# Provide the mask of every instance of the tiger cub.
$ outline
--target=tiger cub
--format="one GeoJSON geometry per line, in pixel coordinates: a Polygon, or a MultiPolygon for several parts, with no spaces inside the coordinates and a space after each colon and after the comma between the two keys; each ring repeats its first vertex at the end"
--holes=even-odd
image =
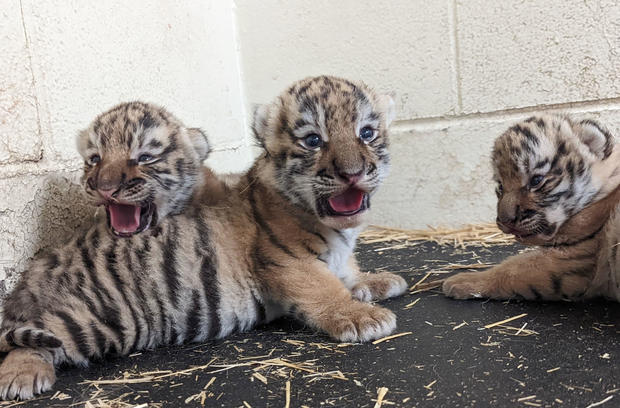
{"type": "Polygon", "coordinates": [[[271,105],[257,110],[254,131],[263,151],[249,171],[210,202],[207,180],[190,195],[183,182],[174,182],[172,175],[200,174],[189,163],[201,163],[200,149],[189,149],[201,139],[162,111],[123,109],[103,114],[80,138],[80,150],[88,162],[84,183],[107,207],[108,221],[97,224],[48,256],[35,260],[6,301],[0,348],[9,353],[0,366],[0,397],[25,399],[50,389],[55,380],[55,366],[65,363],[81,366],[109,354],[124,355],[136,350],[222,337],[289,313],[340,341],[366,341],[390,334],[397,324],[392,311],[362,301],[385,299],[403,293],[407,286],[402,278],[388,273],[361,274],[353,256],[355,239],[375,191],[386,174],[389,164],[387,127],[393,115],[390,100],[379,97],[365,85],[325,76],[296,82],[271,105]],[[119,188],[108,182],[118,167],[127,166],[117,177],[119,188]],[[156,200],[159,193],[177,188],[166,202],[156,200]],[[180,195],[190,202],[177,214],[183,205],[169,205],[180,195]],[[139,187],[152,186],[149,194],[138,193],[139,187]],[[118,159],[107,171],[105,162],[118,159]],[[145,149],[136,152],[136,143],[145,149]]]}
{"type": "Polygon", "coordinates": [[[535,250],[511,257],[498,266],[479,273],[461,273],[447,279],[443,285],[443,292],[450,297],[461,299],[476,297],[503,299],[514,297],[542,300],[578,300],[601,296],[620,301],[620,258],[618,251],[620,240],[620,149],[609,132],[593,120],[574,121],[563,115],[541,115],[530,118],[510,128],[496,140],[492,156],[495,177],[498,187],[497,223],[501,231],[515,235],[518,242],[539,247],[535,250]]]}

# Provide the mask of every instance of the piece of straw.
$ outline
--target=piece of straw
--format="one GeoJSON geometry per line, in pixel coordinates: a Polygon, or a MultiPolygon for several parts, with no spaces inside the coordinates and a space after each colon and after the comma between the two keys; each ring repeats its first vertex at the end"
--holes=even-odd
{"type": "Polygon", "coordinates": [[[523,314],[518,315],[504,320],[489,324],[483,327],[486,329],[489,329],[493,327],[519,319],[524,317],[527,316],[527,313],[523,313],[523,314]]]}
{"type": "Polygon", "coordinates": [[[374,408],[381,408],[382,404],[383,404],[383,400],[389,389],[386,387],[380,387],[378,390],[378,394],[376,404],[375,402],[374,408]]]}
{"type": "Polygon", "coordinates": [[[396,338],[412,334],[412,332],[405,332],[397,334],[396,334],[384,337],[376,340],[371,343],[374,345],[379,344],[379,343],[390,340],[396,338]]]}

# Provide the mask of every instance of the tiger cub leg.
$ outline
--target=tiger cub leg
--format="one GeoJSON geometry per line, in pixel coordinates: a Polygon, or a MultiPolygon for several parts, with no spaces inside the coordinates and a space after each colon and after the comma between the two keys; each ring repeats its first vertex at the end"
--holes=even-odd
{"type": "Polygon", "coordinates": [[[445,280],[443,284],[443,291],[447,296],[458,299],[477,298],[507,299],[515,297],[537,300],[557,300],[568,299],[575,300],[583,297],[593,278],[596,260],[595,255],[583,254],[575,254],[572,259],[568,254],[552,250],[537,250],[510,257],[499,265],[483,272],[460,273],[445,280]]]}
{"type": "Polygon", "coordinates": [[[295,315],[309,325],[326,333],[335,340],[346,342],[363,342],[383,337],[391,333],[396,327],[396,317],[392,312],[384,308],[357,301],[352,298],[351,293],[337,277],[320,261],[311,262],[299,261],[282,271],[271,270],[268,284],[274,300],[295,311],[295,315]]]}
{"type": "Polygon", "coordinates": [[[392,273],[387,272],[373,273],[365,273],[361,272],[354,256],[351,256],[348,261],[348,267],[352,275],[350,281],[354,282],[351,288],[351,293],[353,298],[363,302],[378,301],[401,295],[407,290],[407,282],[401,277],[392,273]]]}
{"type": "Polygon", "coordinates": [[[7,400],[18,398],[21,400],[31,399],[34,395],[50,390],[56,379],[53,361],[53,355],[49,350],[41,348],[18,348],[9,352],[0,366],[0,399],[7,400]]]}

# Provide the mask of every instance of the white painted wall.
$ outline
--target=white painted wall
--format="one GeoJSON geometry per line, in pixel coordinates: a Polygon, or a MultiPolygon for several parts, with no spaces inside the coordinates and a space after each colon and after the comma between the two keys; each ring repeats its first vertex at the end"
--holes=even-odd
{"type": "Polygon", "coordinates": [[[494,220],[495,202],[489,162],[492,141],[513,122],[526,117],[536,111],[557,109],[587,116],[599,116],[620,135],[620,3],[615,0],[385,0],[313,0],[236,0],[243,77],[248,103],[265,103],[295,79],[316,74],[334,74],[362,80],[384,92],[395,92],[399,112],[392,133],[393,172],[373,202],[375,223],[409,228],[430,225],[454,225],[494,220]]]}
{"type": "Polygon", "coordinates": [[[57,243],[93,212],[79,199],[81,191],[75,184],[81,164],[74,147],[74,135],[98,113],[123,100],[142,99],[165,105],[188,125],[206,129],[216,150],[207,163],[221,171],[240,171],[250,162],[252,151],[248,128],[248,106],[269,101],[291,82],[309,75],[333,74],[365,81],[382,92],[393,92],[400,111],[392,131],[393,173],[374,201],[374,222],[404,227],[459,224],[493,220],[495,211],[488,156],[493,139],[511,123],[538,110],[560,109],[600,118],[620,134],[620,6],[616,0],[382,0],[220,0],[104,1],[0,0],[0,279],[22,269],[26,261],[39,247],[57,243]]]}

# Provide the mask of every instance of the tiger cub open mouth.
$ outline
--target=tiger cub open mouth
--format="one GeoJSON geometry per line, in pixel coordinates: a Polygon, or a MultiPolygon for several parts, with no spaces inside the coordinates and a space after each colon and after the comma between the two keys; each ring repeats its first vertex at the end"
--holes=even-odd
{"type": "Polygon", "coordinates": [[[148,203],[142,206],[109,202],[105,204],[108,224],[114,235],[121,237],[128,237],[146,230],[150,227],[156,215],[156,206],[152,203],[148,203]]]}
{"type": "Polygon", "coordinates": [[[351,216],[362,212],[369,208],[369,195],[367,192],[354,187],[351,187],[341,193],[322,200],[322,206],[328,216],[351,216]]]}

